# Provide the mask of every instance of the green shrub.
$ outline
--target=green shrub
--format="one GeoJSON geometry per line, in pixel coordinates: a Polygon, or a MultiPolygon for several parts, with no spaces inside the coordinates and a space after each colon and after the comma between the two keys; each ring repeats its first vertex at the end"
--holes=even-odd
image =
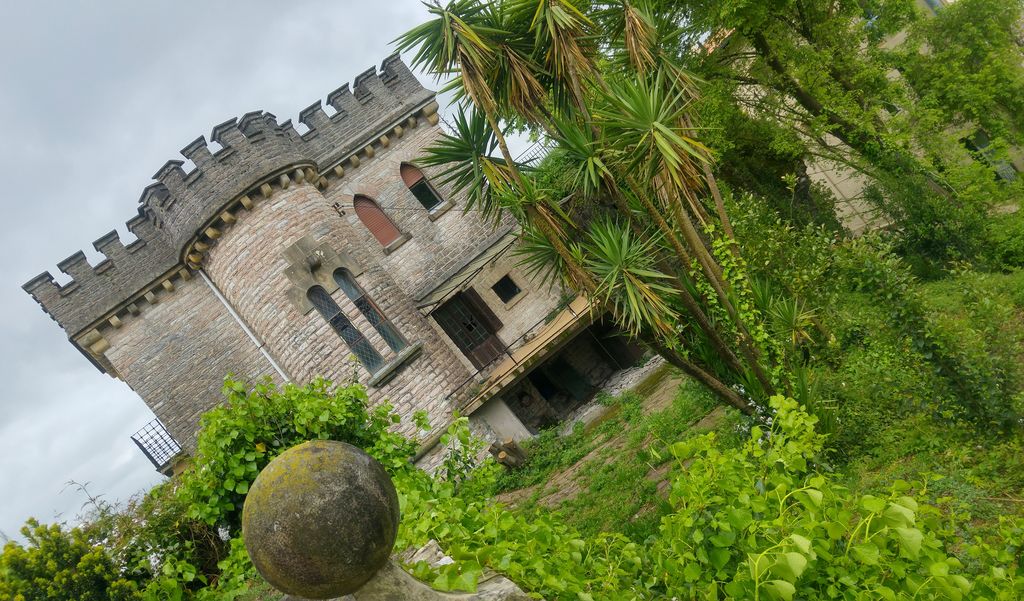
{"type": "Polygon", "coordinates": [[[988,227],[989,247],[988,253],[991,262],[998,268],[1008,270],[1016,268],[1024,268],[1024,211],[1019,210],[1015,213],[992,217],[988,227]]]}
{"type": "Polygon", "coordinates": [[[398,548],[413,547],[435,538],[455,561],[435,570],[422,563],[413,566],[414,573],[445,590],[471,590],[485,567],[501,571],[530,592],[550,600],[729,599],[1014,599],[1024,592],[1024,575],[1019,574],[1018,556],[1024,537],[1020,521],[1001,519],[997,537],[990,541],[957,539],[955,519],[971,520],[969,515],[948,516],[928,502],[928,488],[899,481],[883,493],[853,495],[830,476],[813,469],[824,442],[814,429],[814,420],[791,399],[773,397],[774,421],[769,434],[756,427],[739,450],[721,450],[713,433],[671,445],[670,452],[678,467],[672,478],[669,514],[662,518],[658,533],[641,546],[616,533],[587,537],[545,512],[511,512],[486,500],[454,495],[450,487],[421,475],[404,474],[399,486],[403,517],[398,548]]]}
{"type": "Polygon", "coordinates": [[[1019,418],[1014,399],[1016,392],[1012,366],[1014,362],[1000,342],[1004,337],[992,339],[997,330],[1009,317],[1005,312],[997,325],[984,316],[1003,311],[981,293],[972,293],[973,314],[967,319],[949,320],[947,316],[930,309],[921,284],[886,242],[876,236],[866,236],[841,245],[835,259],[835,276],[851,290],[867,294],[875,310],[881,311],[886,324],[873,330],[892,330],[894,342],[906,337],[911,345],[905,352],[917,353],[932,366],[945,384],[935,386],[933,380],[920,388],[936,400],[931,409],[953,419],[969,421],[984,429],[1004,429],[1013,427],[1019,418]]]}
{"type": "Polygon", "coordinates": [[[59,524],[43,525],[31,517],[20,530],[27,542],[25,546],[13,541],[6,543],[0,556],[0,598],[13,601],[134,601],[139,599],[137,583],[123,577],[111,557],[101,545],[102,541],[93,539],[81,528],[66,529],[59,524]]]}
{"type": "Polygon", "coordinates": [[[365,389],[356,383],[335,387],[329,382],[321,379],[304,386],[287,384],[280,388],[267,381],[249,390],[243,383],[227,380],[224,389],[227,402],[203,415],[193,464],[182,476],[178,494],[189,506],[189,516],[210,524],[236,529],[239,524],[243,501],[250,485],[262,468],[284,450],[307,440],[327,439],[344,441],[361,448],[376,458],[390,471],[408,469],[408,462],[417,449],[413,442],[387,429],[400,420],[387,403],[370,410],[365,389]]]}

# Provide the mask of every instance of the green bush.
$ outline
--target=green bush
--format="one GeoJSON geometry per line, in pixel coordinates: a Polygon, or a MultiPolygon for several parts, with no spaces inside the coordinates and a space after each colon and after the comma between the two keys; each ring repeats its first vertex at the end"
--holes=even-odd
{"type": "Polygon", "coordinates": [[[249,390],[243,383],[227,380],[224,390],[227,402],[203,415],[193,464],[182,476],[177,495],[189,505],[189,516],[213,525],[224,526],[234,531],[239,525],[243,501],[251,483],[266,464],[283,451],[304,441],[315,439],[341,440],[361,448],[376,458],[390,471],[407,469],[409,460],[416,451],[415,443],[387,429],[401,419],[387,403],[370,410],[365,389],[357,383],[334,387],[329,381],[318,379],[305,386],[287,385],[279,388],[267,381],[249,390]]]}
{"type": "Polygon", "coordinates": [[[996,216],[990,221],[988,229],[989,245],[988,253],[990,261],[998,268],[1008,270],[1019,268],[1024,268],[1024,211],[1019,210],[1015,213],[996,216]]]}
{"type": "Polygon", "coordinates": [[[1024,593],[1024,575],[1018,574],[1018,554],[1024,539],[1020,522],[1001,519],[997,538],[990,541],[958,539],[955,518],[970,519],[969,515],[950,516],[928,502],[928,488],[900,481],[881,494],[853,495],[830,476],[814,469],[824,441],[814,430],[814,420],[791,399],[772,398],[775,419],[768,434],[756,427],[739,450],[721,450],[712,433],[671,445],[670,452],[678,467],[673,475],[670,496],[671,512],[663,518],[657,534],[642,545],[614,533],[587,537],[545,512],[511,512],[491,502],[453,494],[449,486],[419,474],[404,474],[399,486],[403,517],[398,548],[413,547],[436,538],[455,562],[434,570],[422,563],[412,566],[414,573],[444,590],[472,590],[485,566],[503,572],[530,592],[550,600],[639,599],[913,599],[1015,599],[1024,593]]]}
{"type": "Polygon", "coordinates": [[[44,525],[30,518],[20,531],[28,543],[23,545],[13,541],[6,543],[0,556],[0,598],[12,601],[134,601],[139,599],[137,583],[123,577],[114,562],[98,540],[91,538],[85,529],[77,528],[66,529],[58,524],[44,525]]]}
{"type": "Polygon", "coordinates": [[[930,307],[921,284],[888,243],[876,236],[866,236],[840,246],[836,255],[833,274],[849,290],[866,294],[876,310],[883,311],[885,325],[878,329],[889,329],[897,341],[905,337],[910,341],[909,352],[917,353],[933,367],[944,383],[937,386],[931,381],[920,388],[933,399],[932,410],[950,418],[971,422],[983,429],[1005,429],[1015,427],[1020,417],[1014,397],[1017,391],[1013,366],[1017,363],[1002,343],[1006,336],[993,337],[1010,315],[979,293],[971,293],[973,308],[966,319],[950,319],[930,307]],[[1001,312],[998,323],[993,323],[992,316],[1001,312]]]}

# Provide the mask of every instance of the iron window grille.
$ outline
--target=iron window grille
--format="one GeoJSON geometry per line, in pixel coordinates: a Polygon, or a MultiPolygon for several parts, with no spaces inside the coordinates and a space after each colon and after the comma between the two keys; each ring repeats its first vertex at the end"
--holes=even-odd
{"type": "Polygon", "coordinates": [[[391,322],[382,313],[369,297],[347,269],[342,268],[336,270],[333,275],[338,285],[371,325],[379,334],[393,352],[398,353],[406,347],[408,343],[391,322]]]}
{"type": "Polygon", "coordinates": [[[372,374],[380,370],[384,365],[384,360],[378,351],[373,347],[362,333],[349,320],[340,307],[322,286],[314,286],[307,291],[307,296],[317,311],[346,343],[359,362],[372,374]]]}
{"type": "Polygon", "coordinates": [[[151,462],[157,470],[161,471],[169,465],[172,459],[180,453],[182,449],[180,445],[167,430],[159,419],[153,419],[130,437],[132,440],[151,462]]]}

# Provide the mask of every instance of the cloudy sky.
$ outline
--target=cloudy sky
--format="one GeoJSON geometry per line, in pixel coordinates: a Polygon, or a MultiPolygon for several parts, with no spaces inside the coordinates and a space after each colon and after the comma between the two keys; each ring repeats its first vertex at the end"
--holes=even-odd
{"type": "Polygon", "coordinates": [[[216,2],[197,0],[158,3],[133,0],[4,0],[0,5],[0,116],[4,125],[0,140],[0,228],[0,451],[0,531],[12,537],[27,517],[74,521],[85,497],[64,485],[71,480],[90,483],[90,492],[121,500],[161,480],[128,436],[154,417],[126,385],[100,373],[66,341],[66,335],[19,286],[45,269],[64,281],[54,264],[81,248],[95,265],[98,256],[90,243],[115,227],[126,237],[125,221],[134,213],[138,197],[154,172],[188,142],[229,118],[259,108],[293,120],[302,109],[394,51],[389,42],[425,17],[425,9],[415,0],[256,1],[216,2]]]}

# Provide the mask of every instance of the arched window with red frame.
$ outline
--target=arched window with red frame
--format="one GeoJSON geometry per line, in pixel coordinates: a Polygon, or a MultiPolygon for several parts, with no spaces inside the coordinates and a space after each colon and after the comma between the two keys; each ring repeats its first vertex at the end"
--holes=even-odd
{"type": "Polygon", "coordinates": [[[353,204],[356,214],[365,227],[371,232],[381,245],[386,247],[399,239],[401,233],[397,227],[374,200],[364,195],[355,195],[353,204]]]}
{"type": "Polygon", "coordinates": [[[400,174],[405,184],[425,209],[432,211],[441,205],[443,201],[440,196],[427,179],[423,172],[417,167],[409,163],[402,163],[400,167],[400,174]]]}

